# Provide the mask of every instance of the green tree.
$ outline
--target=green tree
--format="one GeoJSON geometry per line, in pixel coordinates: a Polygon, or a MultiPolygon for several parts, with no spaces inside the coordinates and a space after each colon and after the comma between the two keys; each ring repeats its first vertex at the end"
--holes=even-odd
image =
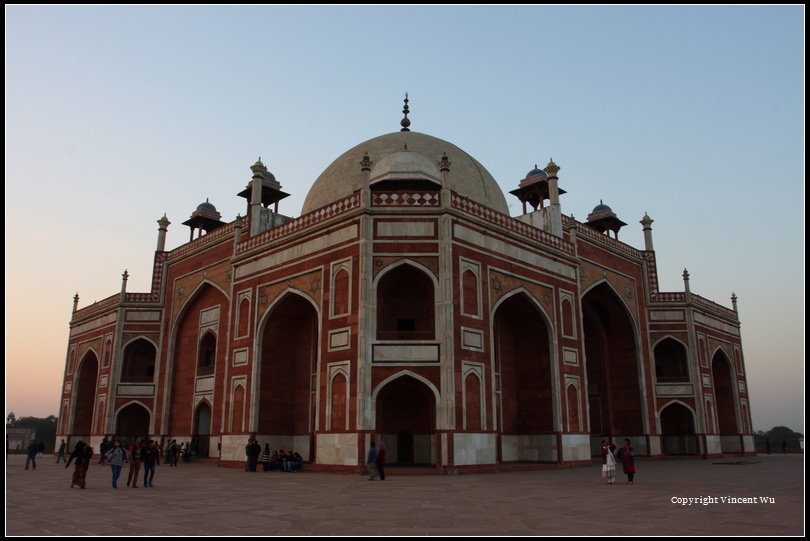
{"type": "Polygon", "coordinates": [[[789,450],[800,449],[800,440],[804,436],[801,434],[783,426],[777,426],[764,433],[760,432],[756,434],[755,439],[757,449],[766,449],[769,442],[773,452],[781,451],[781,445],[784,440],[789,450]]]}
{"type": "Polygon", "coordinates": [[[52,415],[45,418],[27,417],[17,418],[11,425],[19,428],[32,428],[36,429],[36,441],[44,443],[45,452],[50,453],[54,451],[54,446],[56,435],[56,431],[58,418],[52,415]]]}

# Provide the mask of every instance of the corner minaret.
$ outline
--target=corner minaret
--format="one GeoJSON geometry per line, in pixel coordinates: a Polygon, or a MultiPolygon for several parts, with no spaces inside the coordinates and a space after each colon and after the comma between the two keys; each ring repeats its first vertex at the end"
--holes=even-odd
{"type": "Polygon", "coordinates": [[[652,233],[652,229],[651,224],[655,221],[650,218],[645,211],[645,215],[639,223],[643,226],[644,239],[645,243],[645,250],[650,251],[654,251],[653,244],[652,233]]]}
{"type": "Polygon", "coordinates": [[[171,223],[167,217],[165,213],[164,216],[157,221],[159,225],[159,230],[156,251],[160,252],[165,251],[166,236],[168,227],[171,223]]]}

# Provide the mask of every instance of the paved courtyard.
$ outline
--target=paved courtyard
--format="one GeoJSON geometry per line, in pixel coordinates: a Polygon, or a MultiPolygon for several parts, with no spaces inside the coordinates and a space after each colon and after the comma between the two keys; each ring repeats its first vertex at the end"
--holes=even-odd
{"type": "Polygon", "coordinates": [[[602,484],[599,466],[559,470],[451,476],[397,475],[393,469],[385,481],[368,482],[365,477],[308,473],[246,472],[203,463],[157,468],[153,488],[126,488],[126,465],[117,491],[111,488],[109,466],[90,466],[87,490],[69,489],[73,467],[56,466],[52,457],[40,459],[36,470],[24,470],[24,456],[9,456],[6,466],[6,536],[71,535],[182,535],[186,536],[307,535],[407,536],[418,535],[631,535],[635,536],[804,535],[804,456],[775,454],[739,459],[638,461],[636,483],[628,486],[620,473],[617,485],[602,484]],[[677,498],[703,498],[704,504],[683,505],[672,501],[677,498]]]}

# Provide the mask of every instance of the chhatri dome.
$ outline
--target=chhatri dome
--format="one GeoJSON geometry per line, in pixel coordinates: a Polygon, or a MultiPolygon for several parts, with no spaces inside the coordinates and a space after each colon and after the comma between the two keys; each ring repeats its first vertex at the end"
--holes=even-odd
{"type": "Polygon", "coordinates": [[[418,180],[426,184],[432,180],[436,190],[442,186],[438,167],[444,156],[450,164],[446,179],[447,188],[474,201],[505,214],[510,213],[503,193],[495,180],[485,167],[459,147],[441,139],[417,132],[401,131],[377,137],[355,146],[333,161],[315,181],[307,196],[302,209],[302,214],[308,213],[352,194],[363,187],[363,173],[360,163],[367,154],[372,163],[370,182],[373,190],[377,181],[386,180],[385,189],[396,189],[391,186],[398,181],[405,183],[411,180],[418,180]]]}

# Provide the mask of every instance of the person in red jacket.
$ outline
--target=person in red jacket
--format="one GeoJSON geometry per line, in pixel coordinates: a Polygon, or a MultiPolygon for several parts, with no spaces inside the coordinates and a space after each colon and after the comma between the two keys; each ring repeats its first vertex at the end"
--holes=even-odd
{"type": "Polygon", "coordinates": [[[629,439],[624,439],[625,444],[623,448],[618,451],[619,458],[622,462],[623,466],[623,470],[628,479],[627,484],[633,484],[635,471],[634,460],[634,451],[629,439]]]}

